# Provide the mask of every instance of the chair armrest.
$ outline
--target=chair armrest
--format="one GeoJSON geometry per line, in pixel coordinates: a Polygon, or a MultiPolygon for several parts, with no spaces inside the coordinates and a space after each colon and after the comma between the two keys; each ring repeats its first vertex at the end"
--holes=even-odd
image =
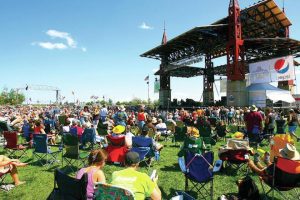
{"type": "Polygon", "coordinates": [[[222,167],[223,161],[221,160],[217,160],[214,165],[213,170],[214,173],[219,172],[222,167]]]}

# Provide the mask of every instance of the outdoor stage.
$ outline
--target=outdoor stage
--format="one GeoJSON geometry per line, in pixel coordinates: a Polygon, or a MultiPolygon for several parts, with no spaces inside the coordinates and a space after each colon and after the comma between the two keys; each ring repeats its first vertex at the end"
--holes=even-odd
{"type": "MultiPolygon", "coordinates": [[[[167,42],[165,32],[164,33],[162,44],[142,54],[141,56],[161,60],[160,69],[154,74],[160,76],[160,88],[159,93],[160,107],[167,108],[171,99],[171,88],[170,77],[183,77],[187,78],[197,76],[203,76],[203,101],[204,105],[209,105],[214,103],[214,75],[227,76],[227,104],[234,106],[243,106],[247,105],[247,100],[245,74],[249,73],[249,64],[269,59],[291,55],[295,57],[300,57],[300,41],[289,38],[289,28],[292,24],[283,11],[276,4],[273,0],[264,0],[250,7],[240,10],[237,0],[230,0],[228,16],[208,26],[196,27],[182,34],[167,42]],[[219,66],[214,66],[213,59],[227,56],[227,63],[219,66]],[[194,67],[190,65],[200,62],[205,58],[205,66],[201,67],[194,67]]],[[[293,81],[283,81],[278,84],[282,89],[289,89],[289,86],[294,85],[293,81]]]]}

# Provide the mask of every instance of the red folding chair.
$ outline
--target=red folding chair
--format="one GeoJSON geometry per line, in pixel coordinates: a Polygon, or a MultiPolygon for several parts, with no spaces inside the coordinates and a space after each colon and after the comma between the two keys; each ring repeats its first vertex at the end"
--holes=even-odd
{"type": "Polygon", "coordinates": [[[281,194],[282,199],[295,199],[299,198],[300,194],[298,190],[300,187],[300,161],[290,160],[285,158],[279,157],[275,157],[274,162],[274,164],[270,166],[266,169],[268,173],[264,175],[260,176],[260,179],[263,190],[264,193],[266,198],[269,199],[267,195],[271,193],[271,198],[274,199],[274,194],[275,190],[280,196],[281,194]],[[288,198],[283,192],[284,191],[289,191],[291,190],[295,191],[293,192],[295,193],[289,192],[289,193],[292,198],[288,198]],[[267,191],[266,191],[263,182],[271,188],[267,191]]]}
{"type": "Polygon", "coordinates": [[[126,146],[125,145],[125,136],[118,137],[114,137],[110,135],[107,135],[106,137],[109,144],[106,148],[108,155],[107,161],[115,163],[124,163],[125,159],[125,154],[126,154],[128,150],[126,146]]]}
{"type": "Polygon", "coordinates": [[[27,147],[18,144],[18,139],[17,132],[15,131],[3,131],[4,139],[5,139],[7,143],[5,147],[5,148],[8,152],[8,157],[15,157],[19,159],[20,159],[26,155],[27,147]]]}

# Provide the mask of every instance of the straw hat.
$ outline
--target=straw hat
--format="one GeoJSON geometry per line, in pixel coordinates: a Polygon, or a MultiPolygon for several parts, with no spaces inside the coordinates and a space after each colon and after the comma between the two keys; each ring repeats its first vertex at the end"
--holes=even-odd
{"type": "Polygon", "coordinates": [[[124,106],[125,105],[121,105],[117,108],[121,111],[125,111],[126,110],[124,106]]]}
{"type": "Polygon", "coordinates": [[[190,136],[198,138],[199,136],[200,138],[199,130],[197,128],[193,127],[187,127],[187,132],[190,136]]]}
{"type": "Polygon", "coordinates": [[[295,147],[296,146],[294,146],[291,144],[287,143],[285,148],[279,150],[282,157],[285,158],[292,160],[300,160],[300,156],[299,153],[295,147]]]}
{"type": "Polygon", "coordinates": [[[125,126],[119,125],[118,125],[114,127],[112,131],[113,133],[118,134],[122,134],[125,130],[125,126]]]}
{"type": "Polygon", "coordinates": [[[259,109],[254,105],[252,105],[250,108],[250,110],[255,112],[259,109]]]}

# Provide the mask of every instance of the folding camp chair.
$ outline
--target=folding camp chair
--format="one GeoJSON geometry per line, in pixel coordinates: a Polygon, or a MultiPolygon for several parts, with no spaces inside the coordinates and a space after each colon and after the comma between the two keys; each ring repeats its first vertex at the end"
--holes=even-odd
{"type": "Polygon", "coordinates": [[[64,160],[65,160],[67,164],[67,167],[71,168],[72,172],[74,170],[70,167],[76,165],[74,166],[80,167],[80,165],[81,163],[84,167],[85,165],[85,161],[86,161],[88,156],[88,152],[80,152],[79,150],[79,146],[78,137],[75,136],[68,133],[63,135],[63,143],[65,151],[65,152],[66,153],[62,154],[62,167],[64,164],[63,165],[64,160]]]}
{"type": "Polygon", "coordinates": [[[196,127],[199,131],[200,135],[203,139],[204,142],[207,148],[207,149],[211,149],[212,146],[216,144],[216,140],[214,139],[213,138],[211,127],[208,125],[199,125],[196,127]]]}
{"type": "Polygon", "coordinates": [[[130,200],[134,200],[134,193],[129,190],[121,187],[115,186],[108,184],[97,183],[95,186],[95,200],[104,200],[111,199],[130,200]]]}
{"type": "Polygon", "coordinates": [[[188,137],[184,140],[184,141],[183,145],[181,149],[178,154],[179,157],[185,156],[185,154],[188,150],[189,151],[196,154],[202,154],[204,151],[205,150],[203,144],[203,138],[199,137],[200,138],[188,137]]]}
{"type": "Polygon", "coordinates": [[[50,165],[57,161],[57,158],[58,154],[62,151],[56,150],[57,151],[52,151],[48,145],[47,139],[48,141],[48,139],[46,134],[34,134],[33,137],[33,142],[34,148],[33,155],[34,159],[36,157],[41,165],[50,165]],[[46,158],[46,162],[47,163],[43,164],[42,160],[45,160],[46,158]]]}
{"type": "Polygon", "coordinates": [[[253,153],[251,151],[243,149],[238,149],[236,150],[229,150],[219,155],[220,160],[222,160],[224,164],[224,169],[227,169],[232,168],[237,173],[241,172],[246,175],[249,171],[248,172],[248,167],[247,165],[248,161],[245,156],[246,155],[253,155],[253,153]]]}
{"type": "Polygon", "coordinates": [[[58,199],[65,200],[83,200],[87,199],[87,190],[86,192],[88,181],[88,175],[84,174],[81,179],[78,179],[70,177],[62,172],[61,170],[57,169],[55,170],[54,187],[54,192],[51,193],[47,199],[48,200],[54,200],[58,199]]]}
{"type": "Polygon", "coordinates": [[[18,157],[16,158],[20,159],[25,156],[26,156],[27,147],[18,144],[18,139],[17,132],[13,131],[4,131],[3,134],[5,139],[7,143],[5,147],[6,151],[7,149],[9,154],[8,157],[18,157]]]}
{"type": "Polygon", "coordinates": [[[143,162],[149,167],[151,166],[152,158],[154,155],[153,139],[149,137],[135,136],[137,137],[132,137],[132,147],[130,151],[137,152],[139,155],[141,162],[143,162]]]}
{"type": "Polygon", "coordinates": [[[197,192],[198,195],[198,199],[206,199],[208,196],[212,200],[213,198],[213,164],[214,159],[213,152],[208,152],[202,155],[200,154],[196,154],[189,151],[185,154],[186,171],[184,172],[185,176],[185,191],[193,191],[197,192]],[[191,183],[191,187],[189,189],[189,183],[191,183]],[[206,185],[210,183],[209,187],[206,185]],[[200,194],[201,197],[199,197],[200,194]]]}
{"type": "Polygon", "coordinates": [[[300,161],[295,161],[280,157],[276,157],[274,160],[274,164],[268,167],[266,171],[270,173],[260,176],[260,181],[266,198],[268,199],[268,194],[272,193],[271,196],[273,200],[274,198],[274,194],[275,190],[278,194],[280,194],[283,199],[298,199],[300,195],[300,194],[297,189],[298,188],[300,187],[300,161]],[[284,196],[283,191],[289,191],[294,189],[295,193],[296,194],[294,194],[290,192],[289,194],[294,197],[292,198],[288,198],[285,194],[284,196]],[[266,192],[265,188],[263,183],[264,183],[270,187],[270,189],[266,192]]]}
{"type": "Polygon", "coordinates": [[[115,163],[124,163],[125,159],[125,155],[127,152],[128,151],[126,146],[125,145],[125,136],[118,137],[114,137],[110,135],[107,135],[106,137],[109,144],[108,145],[106,148],[108,155],[107,161],[115,163]]]}
{"type": "Polygon", "coordinates": [[[81,137],[82,144],[82,148],[87,149],[85,148],[93,149],[95,144],[96,144],[96,132],[94,128],[85,128],[83,133],[81,137]],[[88,145],[87,147],[85,146],[88,145]]]}
{"type": "Polygon", "coordinates": [[[247,167],[248,159],[245,155],[254,155],[254,153],[250,147],[249,146],[249,141],[247,140],[232,139],[228,139],[226,147],[222,148],[222,146],[219,150],[219,159],[223,161],[224,165],[223,167],[226,169],[231,168],[237,172],[241,172],[244,174],[248,174],[248,165],[247,167]]]}

